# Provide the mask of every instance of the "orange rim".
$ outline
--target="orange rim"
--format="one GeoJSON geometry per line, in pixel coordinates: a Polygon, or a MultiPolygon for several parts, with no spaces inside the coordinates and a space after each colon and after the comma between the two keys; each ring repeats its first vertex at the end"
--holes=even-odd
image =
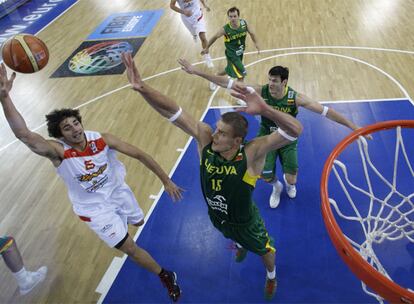
{"type": "Polygon", "coordinates": [[[329,235],[337,251],[343,260],[356,276],[375,292],[388,301],[392,303],[414,303],[414,293],[402,287],[381,274],[368,263],[362,257],[347,240],[336,221],[329,202],[328,189],[328,180],[334,161],[345,148],[353,142],[360,136],[366,135],[378,131],[395,128],[398,126],[405,128],[414,128],[414,120],[395,120],[391,121],[385,121],[361,128],[353,132],[341,141],[333,150],[326,161],[323,169],[321,181],[321,198],[322,202],[321,206],[323,218],[329,235]]]}

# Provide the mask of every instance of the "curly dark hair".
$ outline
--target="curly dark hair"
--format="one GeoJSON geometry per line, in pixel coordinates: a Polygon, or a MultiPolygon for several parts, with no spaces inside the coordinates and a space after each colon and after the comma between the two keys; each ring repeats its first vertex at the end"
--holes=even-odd
{"type": "Polygon", "coordinates": [[[81,124],[82,122],[82,118],[79,111],[80,110],[74,109],[64,108],[66,109],[55,110],[46,115],[46,119],[49,136],[56,138],[60,138],[63,136],[59,125],[65,119],[69,117],[75,117],[81,124]]]}

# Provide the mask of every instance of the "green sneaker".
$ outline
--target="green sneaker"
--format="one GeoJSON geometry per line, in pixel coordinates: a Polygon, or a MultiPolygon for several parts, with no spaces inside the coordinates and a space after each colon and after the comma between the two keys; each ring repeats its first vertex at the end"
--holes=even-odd
{"type": "Polygon", "coordinates": [[[277,281],[276,277],[273,279],[269,279],[266,275],[266,279],[264,291],[264,295],[265,299],[269,301],[270,300],[273,298],[276,292],[277,288],[277,281]]]}
{"type": "Polygon", "coordinates": [[[243,261],[246,258],[248,250],[242,247],[240,247],[236,245],[237,250],[236,253],[235,258],[235,262],[239,263],[243,261]]]}

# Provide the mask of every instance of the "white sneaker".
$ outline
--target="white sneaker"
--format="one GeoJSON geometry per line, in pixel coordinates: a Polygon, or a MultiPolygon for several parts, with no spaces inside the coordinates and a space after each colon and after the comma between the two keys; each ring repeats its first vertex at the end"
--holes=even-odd
{"type": "Polygon", "coordinates": [[[27,279],[25,283],[19,286],[21,295],[24,295],[30,292],[31,290],[45,279],[47,272],[47,268],[46,266],[42,266],[35,272],[27,272],[28,274],[27,279]]]}
{"type": "Polygon", "coordinates": [[[214,67],[214,65],[211,58],[209,54],[205,54],[207,55],[204,55],[204,59],[206,64],[209,69],[210,67],[210,69],[214,67]]]}
{"type": "Polygon", "coordinates": [[[196,42],[197,42],[198,38],[198,36],[197,35],[193,35],[193,41],[196,42]]]}
{"type": "Polygon", "coordinates": [[[214,68],[214,65],[210,57],[207,61],[206,59],[206,63],[207,67],[211,69],[214,68]]]}
{"type": "Polygon", "coordinates": [[[273,186],[273,190],[271,195],[270,197],[269,204],[271,208],[275,208],[279,205],[280,201],[280,195],[283,189],[283,184],[279,181],[277,181],[273,186]]]}
{"type": "Polygon", "coordinates": [[[285,183],[286,187],[286,191],[290,199],[291,197],[292,199],[296,197],[297,192],[296,187],[295,185],[290,185],[286,180],[285,175],[283,175],[283,176],[285,183]]]}
{"type": "Polygon", "coordinates": [[[211,91],[215,91],[217,89],[217,85],[215,83],[211,82],[209,83],[209,87],[211,91]]]}

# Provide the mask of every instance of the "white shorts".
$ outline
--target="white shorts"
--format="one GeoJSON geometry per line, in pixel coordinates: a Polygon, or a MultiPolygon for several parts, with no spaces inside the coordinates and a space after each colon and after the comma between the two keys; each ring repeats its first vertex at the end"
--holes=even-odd
{"type": "Polygon", "coordinates": [[[140,222],[144,218],[144,214],[131,190],[128,185],[124,184],[124,185],[114,190],[107,202],[103,203],[103,209],[104,211],[94,216],[79,216],[108,246],[113,247],[119,243],[126,235],[128,231],[128,224],[135,224],[140,222]]]}
{"type": "Polygon", "coordinates": [[[187,29],[189,30],[192,35],[197,35],[201,32],[206,32],[206,27],[205,20],[203,14],[204,13],[200,10],[198,13],[194,13],[192,16],[188,17],[182,14],[181,15],[182,20],[187,29]]]}

